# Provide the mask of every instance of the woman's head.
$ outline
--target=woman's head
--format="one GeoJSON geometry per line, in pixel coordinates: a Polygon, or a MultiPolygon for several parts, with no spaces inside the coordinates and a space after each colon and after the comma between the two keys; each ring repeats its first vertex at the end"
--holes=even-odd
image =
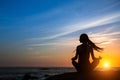
{"type": "Polygon", "coordinates": [[[80,39],[79,39],[81,43],[87,43],[89,39],[87,34],[84,33],[80,35],[80,39]]]}
{"type": "Polygon", "coordinates": [[[84,33],[80,35],[80,39],[79,39],[81,43],[86,43],[95,50],[98,51],[100,51],[104,49],[102,48],[101,48],[95,45],[96,44],[92,42],[89,38],[87,34],[84,33]]]}

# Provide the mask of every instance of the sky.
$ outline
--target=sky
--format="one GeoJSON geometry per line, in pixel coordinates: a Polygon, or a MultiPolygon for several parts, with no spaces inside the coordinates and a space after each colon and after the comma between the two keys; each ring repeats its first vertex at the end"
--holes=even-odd
{"type": "Polygon", "coordinates": [[[0,0],[0,66],[22,66],[43,67],[70,67],[72,66],[71,62],[71,58],[75,55],[75,50],[77,45],[81,44],[79,41],[79,36],[83,33],[87,33],[90,39],[99,46],[105,48],[103,49],[105,50],[100,53],[94,51],[96,57],[102,56],[102,59],[98,67],[102,67],[103,62],[108,61],[111,65],[113,67],[120,67],[120,53],[119,51],[120,45],[120,1],[118,0],[0,0]]]}

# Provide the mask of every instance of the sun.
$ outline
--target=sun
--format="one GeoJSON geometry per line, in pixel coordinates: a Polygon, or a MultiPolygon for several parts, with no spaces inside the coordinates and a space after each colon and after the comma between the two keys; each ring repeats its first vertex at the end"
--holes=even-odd
{"type": "Polygon", "coordinates": [[[110,63],[107,61],[103,63],[103,67],[106,68],[110,68],[110,63]]]}

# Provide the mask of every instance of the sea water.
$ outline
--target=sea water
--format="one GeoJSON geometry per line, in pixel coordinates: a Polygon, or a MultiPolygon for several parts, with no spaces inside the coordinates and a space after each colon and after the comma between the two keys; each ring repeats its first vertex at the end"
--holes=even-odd
{"type": "Polygon", "coordinates": [[[75,72],[75,69],[70,67],[1,67],[0,70],[0,80],[22,80],[24,76],[26,73],[31,73],[29,74],[33,77],[37,77],[38,79],[36,80],[43,80],[47,78],[48,77],[55,75],[64,73],[69,72],[75,72]]]}
{"type": "MultiPolygon", "coordinates": [[[[0,80],[22,80],[24,76],[26,73],[31,73],[29,74],[33,77],[37,77],[38,79],[36,80],[43,80],[49,77],[54,75],[66,73],[71,72],[75,72],[76,70],[74,68],[70,67],[1,67],[0,70],[0,80]]],[[[116,70],[114,71],[120,70],[120,68],[111,68],[111,70],[116,70]]],[[[107,69],[98,68],[100,69],[97,69],[95,70],[102,71],[107,69]]]]}

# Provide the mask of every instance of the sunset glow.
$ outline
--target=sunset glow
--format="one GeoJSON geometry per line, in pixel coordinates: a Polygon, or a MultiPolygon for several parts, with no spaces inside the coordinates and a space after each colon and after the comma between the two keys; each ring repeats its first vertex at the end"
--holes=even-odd
{"type": "Polygon", "coordinates": [[[103,65],[104,68],[110,68],[110,63],[108,62],[104,62],[103,65]]]}
{"type": "MultiPolygon", "coordinates": [[[[100,60],[100,64],[96,67],[108,68],[113,67],[120,67],[120,50],[119,52],[120,44],[120,0],[0,0],[0,55],[0,67],[3,66],[28,66],[57,67],[73,67],[71,61],[71,59],[75,54],[76,47],[81,44],[79,40],[79,37],[81,33],[86,33],[89,37],[91,41],[92,41],[98,46],[104,49],[102,52],[98,52],[94,50],[95,56],[97,57],[101,56],[103,58],[100,60]]],[[[92,58],[90,61],[92,62],[92,58]]]]}

